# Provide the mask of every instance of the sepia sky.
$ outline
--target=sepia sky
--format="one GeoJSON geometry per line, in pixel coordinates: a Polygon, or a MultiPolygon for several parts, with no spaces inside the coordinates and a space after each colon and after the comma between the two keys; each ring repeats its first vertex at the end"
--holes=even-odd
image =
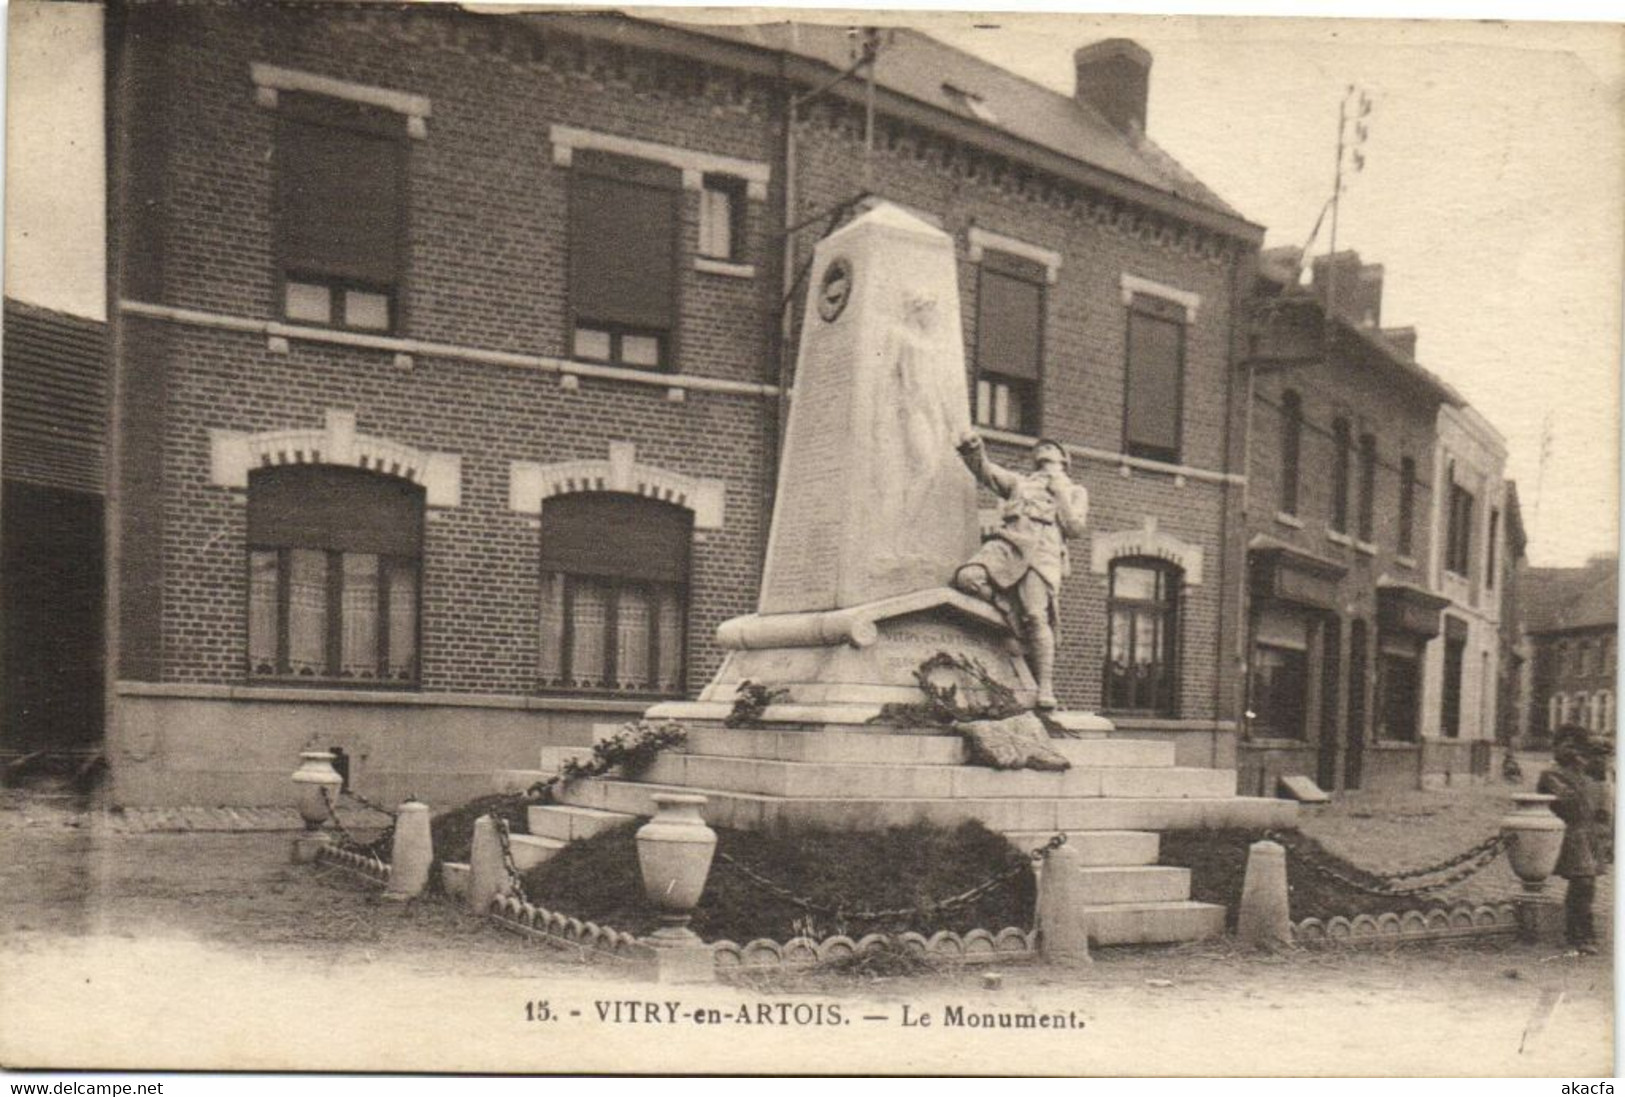
{"type": "MultiPolygon", "coordinates": [[[[1338,243],[1386,266],[1383,324],[1419,328],[1418,359],[1461,391],[1507,438],[1536,565],[1573,565],[1618,545],[1620,337],[1625,226],[1625,32],[1619,25],[1258,19],[1011,13],[930,17],[911,12],[931,33],[1066,94],[1072,90],[1072,49],[1105,36],[1133,37],[1154,54],[1148,117],[1151,136],[1251,220],[1268,227],[1267,245],[1303,244],[1331,188],[1338,103],[1348,84],[1358,84],[1374,98],[1365,172],[1353,177],[1344,198],[1338,243]],[[1540,459],[1543,428],[1550,423],[1551,443],[1543,472],[1540,459]]],[[[25,3],[10,6],[8,31],[5,276],[11,296],[99,318],[103,316],[99,13],[90,5],[25,3]]]]}

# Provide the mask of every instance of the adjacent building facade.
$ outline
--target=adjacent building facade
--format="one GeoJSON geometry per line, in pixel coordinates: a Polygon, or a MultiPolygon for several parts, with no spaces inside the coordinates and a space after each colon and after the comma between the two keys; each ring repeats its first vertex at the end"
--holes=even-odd
{"type": "Polygon", "coordinates": [[[1471,407],[1446,405],[1440,409],[1433,480],[1441,486],[1434,499],[1430,586],[1450,602],[1443,610],[1440,637],[1427,648],[1423,694],[1425,758],[1422,771],[1425,784],[1442,784],[1482,777],[1489,772],[1491,745],[1496,738],[1503,639],[1501,632],[1508,505],[1505,477],[1506,445],[1494,427],[1471,407]]]}
{"type": "Polygon", "coordinates": [[[1529,704],[1524,730],[1524,746],[1548,746],[1553,732],[1563,724],[1579,724],[1599,734],[1613,736],[1617,730],[1618,556],[1597,556],[1580,568],[1531,568],[1526,571],[1520,592],[1529,651],[1529,704]]]}
{"type": "MultiPolygon", "coordinates": [[[[1093,506],[1062,605],[1062,703],[1107,712],[1128,732],[1178,742],[1181,764],[1232,765],[1239,694],[1231,639],[1241,620],[1240,446],[1246,409],[1232,387],[1242,292],[1261,234],[1144,137],[1149,55],[1121,40],[1079,50],[1077,95],[1059,96],[918,34],[800,27],[695,31],[619,16],[476,14],[456,9],[109,7],[113,379],[109,756],[118,803],[280,803],[298,750],[309,744],[342,749],[351,778],[371,795],[448,799],[485,791],[493,768],[533,765],[539,745],[588,742],[591,724],[632,719],[656,699],[695,693],[717,668],[716,625],[755,608],[785,403],[792,398],[802,270],[818,236],[879,198],[933,220],[956,239],[973,416],[1000,462],[1019,464],[1039,434],[1065,442],[1093,506]],[[873,112],[859,65],[871,50],[873,112]]],[[[1426,560],[1425,499],[1411,549],[1426,560]]]]}
{"type": "Polygon", "coordinates": [[[1240,752],[1242,791],[1271,794],[1282,776],[1308,775],[1326,790],[1417,786],[1454,771],[1457,761],[1440,723],[1440,646],[1459,654],[1458,699],[1467,690],[1468,661],[1456,638],[1458,627],[1473,641],[1470,709],[1455,709],[1457,734],[1489,735],[1494,703],[1481,701],[1480,654],[1498,651],[1484,568],[1487,513],[1500,505],[1500,450],[1468,449],[1466,421],[1482,432],[1482,421],[1463,413],[1461,397],[1414,361],[1415,331],[1381,329],[1382,270],[1349,251],[1314,261],[1309,286],[1299,285],[1300,257],[1293,248],[1265,252],[1257,285],[1256,338],[1246,365],[1252,408],[1248,469],[1248,611],[1244,656],[1248,682],[1246,726],[1240,752]],[[1436,518],[1458,482],[1477,486],[1478,510],[1457,503],[1457,513],[1473,524],[1476,546],[1464,545],[1459,527],[1436,518]],[[1450,580],[1440,583],[1441,537],[1472,557],[1449,556],[1450,580]],[[1445,445],[1462,456],[1442,461],[1440,430],[1454,431],[1445,445]]]}
{"type": "Polygon", "coordinates": [[[4,348],[0,504],[0,679],[0,757],[22,769],[36,765],[82,764],[100,751],[103,730],[102,665],[104,584],[103,552],[104,462],[106,402],[106,324],[7,298],[4,305],[4,348]]]}

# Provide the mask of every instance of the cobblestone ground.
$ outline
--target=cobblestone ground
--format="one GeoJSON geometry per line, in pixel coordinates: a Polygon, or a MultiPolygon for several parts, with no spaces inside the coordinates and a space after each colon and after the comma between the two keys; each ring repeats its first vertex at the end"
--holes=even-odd
{"type": "MultiPolygon", "coordinates": [[[[967,969],[906,978],[801,975],[758,979],[739,987],[668,988],[630,981],[625,973],[516,940],[440,900],[395,905],[337,871],[289,864],[290,832],[214,832],[193,829],[139,833],[73,801],[12,795],[0,812],[0,1063],[31,1065],[342,1070],[999,1072],[1067,1074],[1331,1074],[1600,1076],[1613,1070],[1613,991],[1611,958],[1569,959],[1550,945],[1485,944],[1248,957],[1221,943],[1162,950],[1101,951],[1088,969],[1007,966],[999,989],[983,987],[980,971],[967,969]],[[601,1022],[599,1007],[626,1000],[677,1002],[683,1011],[714,1007],[733,1020],[726,1028],[601,1022]],[[1030,1011],[1075,1013],[1082,1029],[1011,1031],[944,1026],[953,1007],[974,1014],[1030,1011]],[[934,1018],[928,1027],[901,1027],[903,1007],[934,1018]],[[526,1004],[541,1001],[558,1021],[527,1021],[526,1004]]],[[[182,827],[185,814],[152,825],[182,827]]]]}

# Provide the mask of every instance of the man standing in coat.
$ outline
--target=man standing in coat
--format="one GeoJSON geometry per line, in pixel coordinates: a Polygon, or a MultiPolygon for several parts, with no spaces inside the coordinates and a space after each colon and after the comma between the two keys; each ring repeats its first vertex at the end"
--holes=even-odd
{"type": "Polygon", "coordinates": [[[1550,809],[1567,824],[1555,873],[1568,881],[1565,897],[1565,935],[1568,946],[1586,956],[1597,953],[1593,911],[1600,863],[1597,846],[1597,824],[1605,808],[1600,787],[1587,773],[1591,741],[1586,729],[1577,725],[1564,725],[1554,735],[1554,759],[1557,764],[1540,775],[1536,791],[1557,797],[1550,809]]]}
{"type": "Polygon", "coordinates": [[[998,606],[1017,633],[1038,688],[1037,707],[1044,710],[1056,708],[1053,674],[1058,617],[1056,600],[1062,580],[1071,573],[1066,540],[1084,532],[1088,505],[1088,491],[1068,479],[1069,455],[1060,443],[1043,438],[1033,446],[1034,471],[1023,475],[1007,470],[987,459],[983,442],[977,433],[967,431],[956,448],[977,480],[1003,498],[1001,526],[955,574],[954,587],[998,606]]]}

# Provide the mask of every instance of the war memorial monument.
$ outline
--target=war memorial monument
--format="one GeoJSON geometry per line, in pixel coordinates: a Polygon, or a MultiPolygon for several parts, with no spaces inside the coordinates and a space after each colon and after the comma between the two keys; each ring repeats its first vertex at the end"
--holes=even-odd
{"type": "MultiPolygon", "coordinates": [[[[1020,474],[990,464],[970,428],[953,240],[896,206],[880,205],[824,239],[815,251],[801,333],[799,365],[757,611],[717,629],[726,660],[698,700],[657,704],[645,714],[650,721],[677,721],[688,733],[684,750],[664,752],[634,780],[607,777],[572,781],[560,789],[557,804],[532,808],[532,832],[575,837],[653,810],[654,794],[701,793],[708,824],[752,830],[790,822],[849,830],[976,819],[1024,847],[1063,831],[1084,865],[1091,939],[1103,944],[1189,940],[1223,932],[1223,907],[1190,901],[1188,869],[1157,865],[1160,830],[1290,825],[1296,806],[1290,801],[1237,797],[1234,771],[1175,766],[1173,744],[1120,738],[1101,715],[1054,709],[1046,676],[1054,641],[1051,607],[1066,569],[1066,539],[1083,532],[1088,496],[1066,478],[1064,448],[1040,442],[1034,471],[1020,474]],[[896,719],[924,696],[917,673],[945,656],[978,673],[941,672],[966,704],[996,692],[1028,711],[1010,721],[1045,740],[1032,748],[1052,764],[1009,769],[969,763],[972,729],[896,719]],[[977,479],[1003,498],[998,530],[981,542],[977,479]],[[744,728],[725,724],[747,684],[771,699],[744,728]]],[[[509,787],[524,787],[533,772],[508,774],[509,787]]]]}

